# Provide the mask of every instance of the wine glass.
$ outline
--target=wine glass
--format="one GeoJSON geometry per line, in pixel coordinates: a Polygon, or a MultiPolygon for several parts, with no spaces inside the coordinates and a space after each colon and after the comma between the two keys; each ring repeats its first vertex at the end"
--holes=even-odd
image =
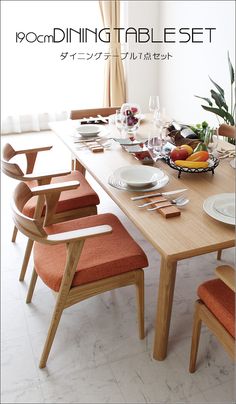
{"type": "Polygon", "coordinates": [[[124,128],[123,115],[122,116],[121,112],[119,108],[117,111],[116,109],[115,119],[115,123],[116,127],[119,132],[120,136],[122,136],[122,133],[124,128]]]}
{"type": "Polygon", "coordinates": [[[209,154],[210,154],[215,157],[219,156],[216,150],[218,145],[219,137],[218,130],[216,129],[207,128],[206,131],[205,135],[204,142],[207,147],[209,154]]]}
{"type": "Polygon", "coordinates": [[[151,95],[149,98],[149,108],[150,112],[151,112],[155,113],[156,111],[159,112],[160,110],[160,105],[159,96],[155,95],[151,95]]]}

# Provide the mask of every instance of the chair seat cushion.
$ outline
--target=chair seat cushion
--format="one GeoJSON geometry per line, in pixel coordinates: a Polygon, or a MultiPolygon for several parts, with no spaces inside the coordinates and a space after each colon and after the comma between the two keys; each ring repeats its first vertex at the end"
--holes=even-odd
{"type": "MultiPolygon", "coordinates": [[[[100,203],[99,198],[97,194],[90,185],[82,174],[78,171],[73,171],[69,174],[64,176],[56,177],[52,178],[51,183],[58,183],[70,181],[79,181],[80,183],[77,189],[73,190],[65,191],[61,193],[60,198],[57,205],[56,213],[63,212],[80,208],[94,206],[98,205],[100,203]]],[[[33,217],[36,204],[37,201],[37,197],[33,197],[25,204],[23,211],[24,214],[29,217],[33,217]]],[[[37,181],[30,181],[26,184],[31,188],[37,186],[37,181]]]]}
{"type": "Polygon", "coordinates": [[[197,293],[200,298],[208,308],[215,316],[219,321],[228,331],[235,339],[235,293],[223,282],[219,279],[214,279],[204,283],[199,286],[197,293]]]}
{"type": "MultiPolygon", "coordinates": [[[[111,214],[101,214],[82,218],[71,221],[55,224],[44,228],[48,234],[52,234],[101,225],[110,225],[113,229],[112,233],[100,236],[96,236],[85,240],[84,245],[74,277],[72,286],[81,285],[122,273],[141,268],[146,267],[148,263],[146,255],[140,247],[129,234],[115,215],[111,214]]],[[[66,244],[51,245],[35,242],[34,249],[34,263],[36,271],[45,284],[55,291],[59,290],[65,266],[66,258],[66,244]]]]}

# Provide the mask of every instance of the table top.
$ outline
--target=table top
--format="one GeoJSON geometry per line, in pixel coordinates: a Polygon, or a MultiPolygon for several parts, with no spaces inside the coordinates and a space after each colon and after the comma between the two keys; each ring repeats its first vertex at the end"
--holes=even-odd
{"type": "MultiPolygon", "coordinates": [[[[215,170],[214,176],[211,172],[193,174],[183,173],[178,180],[178,171],[174,170],[164,162],[159,160],[155,165],[164,171],[169,177],[169,183],[161,189],[161,192],[184,188],[188,188],[186,194],[190,200],[189,204],[181,210],[181,216],[166,219],[156,211],[151,212],[137,207],[137,202],[131,201],[131,197],[140,193],[116,189],[108,184],[108,177],[118,168],[129,165],[137,165],[142,164],[126,151],[116,142],[112,140],[112,147],[101,153],[94,153],[87,149],[79,149],[79,144],[74,142],[74,136],[76,132],[76,121],[66,120],[68,121],[54,122],[50,123],[50,127],[61,139],[79,161],[138,228],[164,258],[175,261],[234,246],[235,240],[234,226],[220,222],[207,215],[203,209],[203,203],[206,198],[216,194],[234,192],[235,172],[229,163],[229,158],[220,160],[220,164],[215,170]]],[[[152,124],[145,120],[140,127],[138,135],[142,138],[147,138],[152,124]]],[[[109,131],[115,131],[107,136],[118,136],[115,128],[108,127],[109,131]]],[[[223,141],[224,148],[233,148],[233,146],[223,141]]]]}

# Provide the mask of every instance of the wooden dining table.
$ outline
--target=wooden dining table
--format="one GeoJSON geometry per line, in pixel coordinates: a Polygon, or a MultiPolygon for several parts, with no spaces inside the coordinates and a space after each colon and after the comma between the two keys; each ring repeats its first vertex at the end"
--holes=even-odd
{"type": "MultiPolygon", "coordinates": [[[[222,159],[214,174],[210,172],[198,173],[182,173],[179,179],[177,171],[173,169],[163,161],[159,160],[155,165],[169,175],[169,182],[162,188],[161,192],[178,189],[187,188],[186,196],[191,200],[188,205],[182,210],[180,216],[167,219],[156,211],[151,212],[137,207],[137,203],[131,200],[131,197],[136,196],[139,192],[118,189],[108,184],[109,176],[120,167],[141,164],[135,157],[123,149],[118,142],[111,139],[109,147],[100,153],[94,153],[86,147],[81,147],[81,143],[76,143],[79,139],[77,130],[78,122],[70,120],[63,121],[50,123],[50,127],[66,146],[78,162],[78,168],[89,172],[93,177],[140,231],[143,235],[154,247],[161,256],[159,286],[157,300],[153,357],[158,360],[165,360],[167,353],[169,332],[178,261],[205,254],[233,247],[235,243],[235,237],[234,226],[217,220],[208,215],[203,208],[204,201],[209,197],[217,194],[234,192],[235,171],[230,164],[229,158],[222,159]]],[[[145,140],[153,128],[150,119],[144,119],[138,130],[137,138],[145,140]]],[[[114,125],[104,127],[105,136],[109,138],[120,137],[114,125]]],[[[226,142],[219,142],[220,145],[227,149],[233,149],[233,146],[226,142]]]]}

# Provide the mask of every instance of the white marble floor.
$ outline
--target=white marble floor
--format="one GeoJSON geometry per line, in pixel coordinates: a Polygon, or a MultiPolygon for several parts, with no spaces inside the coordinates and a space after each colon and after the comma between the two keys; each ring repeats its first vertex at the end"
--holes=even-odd
{"type": "MultiPolygon", "coordinates": [[[[234,379],[234,368],[226,353],[206,328],[202,329],[197,372],[189,375],[188,365],[194,301],[196,297],[196,288],[201,282],[214,276],[214,269],[217,264],[216,254],[210,254],[181,262],[178,267],[170,336],[168,359],[160,363],[152,359],[153,328],[155,317],[159,269],[159,257],[157,253],[98,186],[89,178],[101,197],[100,212],[110,211],[116,214],[147,253],[150,265],[145,272],[145,315],[146,337],[142,342],[138,338],[135,305],[135,294],[132,287],[124,288],[95,297],[66,310],[63,315],[46,368],[42,371],[38,367],[39,359],[50,317],[54,299],[50,292],[42,283],[38,282],[32,304],[26,305],[25,300],[32,264],[23,283],[18,282],[19,271],[26,241],[23,235],[18,236],[15,244],[10,241],[13,227],[10,209],[10,196],[17,182],[2,175],[2,218],[1,222],[2,264],[1,272],[2,304],[2,403],[231,403],[235,402],[234,379]]],[[[65,168],[69,167],[70,155],[50,132],[39,134],[4,137],[1,144],[11,140],[20,144],[25,140],[30,144],[41,143],[55,143],[54,151],[40,156],[39,167],[57,166],[65,168]]],[[[223,252],[223,262],[233,263],[234,258],[232,249],[223,252]]]]}

